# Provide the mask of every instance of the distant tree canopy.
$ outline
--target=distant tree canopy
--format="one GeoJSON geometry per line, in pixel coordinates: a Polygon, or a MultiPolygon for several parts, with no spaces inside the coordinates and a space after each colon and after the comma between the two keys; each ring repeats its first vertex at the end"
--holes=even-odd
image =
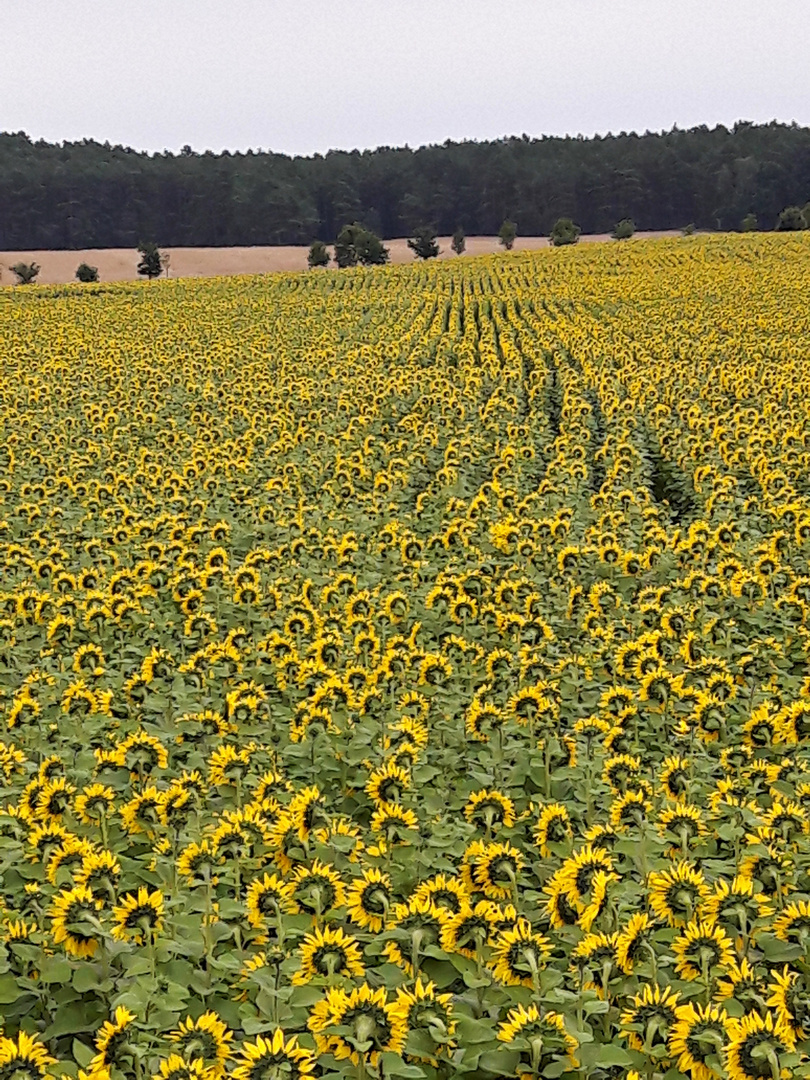
{"type": "Polygon", "coordinates": [[[460,224],[468,235],[495,235],[506,216],[518,222],[523,236],[548,235],[556,219],[569,216],[587,233],[608,233],[622,218],[632,218],[639,229],[679,228],[687,221],[702,229],[736,229],[749,212],[771,229],[786,206],[804,206],[810,196],[810,128],[773,122],[762,126],[742,121],[733,126],[584,138],[516,137],[487,142],[446,143],[417,149],[384,147],[373,151],[336,151],[305,158],[267,152],[221,153],[184,151],[151,154],[89,140],[58,145],[32,140],[23,133],[0,134],[0,250],[134,246],[142,236],[156,236],[167,246],[308,244],[315,238],[331,244],[345,222],[359,221],[382,238],[411,235],[422,222],[431,222],[440,235],[451,235],[460,224]]]}

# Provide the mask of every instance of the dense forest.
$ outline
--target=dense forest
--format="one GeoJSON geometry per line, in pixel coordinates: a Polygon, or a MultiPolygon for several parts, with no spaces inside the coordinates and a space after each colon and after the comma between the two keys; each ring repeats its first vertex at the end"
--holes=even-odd
{"type": "Polygon", "coordinates": [[[709,229],[737,229],[743,216],[753,211],[762,228],[773,228],[780,211],[789,204],[804,205],[810,198],[810,129],[793,124],[739,122],[730,129],[723,126],[593,137],[518,137],[486,142],[451,142],[417,149],[384,147],[371,151],[336,151],[310,157],[291,157],[270,152],[222,153],[183,151],[152,154],[90,140],[60,145],[31,140],[25,133],[0,133],[0,249],[131,247],[145,237],[167,246],[210,246],[307,243],[316,238],[331,242],[344,222],[358,220],[384,237],[404,236],[423,223],[446,235],[460,225],[468,234],[495,234],[505,216],[515,220],[521,235],[546,235],[559,216],[571,216],[584,232],[607,232],[620,218],[631,217],[640,229],[675,228],[690,222],[709,229]]]}

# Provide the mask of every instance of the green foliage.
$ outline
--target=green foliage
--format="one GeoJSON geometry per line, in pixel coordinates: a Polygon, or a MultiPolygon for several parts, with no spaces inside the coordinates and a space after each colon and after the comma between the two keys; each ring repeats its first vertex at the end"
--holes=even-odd
{"type": "Polygon", "coordinates": [[[551,243],[554,247],[577,244],[581,231],[580,227],[573,222],[571,218],[564,217],[558,219],[551,231],[550,236],[551,243]]]}
{"type": "Polygon", "coordinates": [[[517,234],[517,228],[515,223],[506,218],[501,225],[498,234],[500,244],[507,250],[512,250],[517,234]]]}
{"type": "Polygon", "coordinates": [[[588,139],[562,138],[513,138],[411,149],[386,147],[362,153],[338,152],[310,159],[268,153],[199,154],[189,148],[178,154],[154,155],[85,140],[57,145],[33,141],[23,133],[0,135],[0,195],[5,249],[25,251],[55,248],[134,247],[140,235],[160,237],[168,246],[288,244],[309,245],[313,236],[334,238],[344,221],[361,220],[381,236],[407,236],[415,222],[432,221],[440,235],[450,234],[460,220],[470,235],[495,235],[507,211],[520,225],[523,236],[547,235],[557,215],[561,191],[566,193],[565,209],[586,233],[607,233],[622,216],[643,220],[649,229],[673,229],[692,219],[701,228],[735,229],[749,210],[770,226],[786,205],[803,205],[810,190],[810,128],[773,123],[740,125],[588,139]],[[121,189],[127,190],[126,214],[121,212],[121,189]],[[72,214],[66,218],[63,208],[69,200],[72,214]]]}
{"type": "Polygon", "coordinates": [[[758,220],[755,214],[749,212],[742,220],[740,228],[742,232],[750,232],[757,231],[758,227],[758,220]]]}
{"type": "Polygon", "coordinates": [[[321,240],[316,240],[311,244],[307,260],[309,269],[328,266],[330,260],[330,256],[325,244],[321,240]]]}
{"type": "Polygon", "coordinates": [[[137,265],[137,272],[141,275],[148,277],[150,280],[159,276],[162,271],[163,265],[163,258],[157,246],[154,242],[147,242],[143,241],[138,246],[138,250],[141,255],[141,259],[137,265]]]}
{"type": "Polygon", "coordinates": [[[90,265],[85,262],[81,262],[77,268],[75,275],[76,279],[83,283],[93,283],[99,281],[99,275],[98,268],[90,265]]]}
{"type": "Polygon", "coordinates": [[[635,224],[633,220],[629,218],[624,218],[616,224],[611,234],[614,239],[621,240],[632,238],[635,232],[635,224]]]}
{"type": "Polygon", "coordinates": [[[27,263],[19,262],[9,267],[16,277],[18,284],[23,285],[33,283],[40,272],[40,266],[35,262],[27,263]]]}
{"type": "Polygon", "coordinates": [[[389,251],[384,246],[379,237],[359,223],[355,222],[344,226],[338,235],[335,244],[335,260],[339,268],[345,268],[357,265],[381,265],[387,263],[389,256],[389,251]]]}
{"type": "Polygon", "coordinates": [[[463,228],[459,225],[454,231],[451,242],[451,247],[455,254],[459,256],[463,254],[466,249],[466,237],[463,228]]]}
{"type": "Polygon", "coordinates": [[[440,248],[436,238],[436,232],[431,226],[425,225],[417,229],[412,237],[408,239],[407,244],[417,258],[425,260],[437,257],[440,252],[440,248]]]}
{"type": "Polygon", "coordinates": [[[799,206],[787,206],[780,214],[776,226],[776,231],[798,231],[806,229],[808,225],[804,212],[799,206]]]}
{"type": "Polygon", "coordinates": [[[695,224],[690,222],[681,229],[682,236],[691,236],[695,234],[696,230],[695,224]]]}

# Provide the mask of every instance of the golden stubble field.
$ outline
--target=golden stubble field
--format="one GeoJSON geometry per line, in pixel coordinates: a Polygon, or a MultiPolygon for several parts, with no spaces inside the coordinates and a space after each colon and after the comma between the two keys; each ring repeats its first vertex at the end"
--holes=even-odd
{"type": "MultiPolygon", "coordinates": [[[[164,248],[170,255],[169,277],[206,277],[306,270],[308,246],[256,246],[252,247],[206,248],[164,248]]],[[[138,278],[136,267],[139,257],[136,249],[108,249],[11,251],[0,252],[0,286],[15,283],[10,267],[20,261],[39,263],[41,271],[37,280],[41,284],[60,284],[74,280],[76,268],[83,261],[98,268],[101,280],[108,281],[133,280],[138,278]]],[[[470,256],[496,253],[501,250],[497,237],[490,236],[467,237],[465,255],[470,256]]],[[[385,242],[390,249],[392,263],[400,264],[414,261],[405,237],[385,242]]],[[[534,250],[550,246],[546,237],[518,237],[514,250],[534,250]]],[[[455,258],[450,246],[451,237],[440,237],[441,259],[455,258]]],[[[584,243],[608,240],[608,234],[595,234],[580,237],[584,243]]],[[[651,233],[637,232],[637,238],[677,235],[677,231],[651,233]]]]}

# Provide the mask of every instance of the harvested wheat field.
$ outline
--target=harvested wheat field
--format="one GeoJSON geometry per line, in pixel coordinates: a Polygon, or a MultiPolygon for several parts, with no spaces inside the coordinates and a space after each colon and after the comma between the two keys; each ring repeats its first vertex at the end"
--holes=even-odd
{"type": "MultiPolygon", "coordinates": [[[[306,270],[308,247],[303,245],[214,248],[165,248],[170,256],[169,277],[202,277],[306,270]]],[[[41,284],[60,284],[74,280],[76,268],[83,261],[98,268],[101,281],[133,280],[138,278],[136,267],[139,257],[136,249],[112,249],[9,251],[0,253],[0,285],[14,284],[14,277],[9,268],[20,261],[38,263],[42,269],[36,281],[41,284]]],[[[502,250],[497,237],[493,236],[466,237],[466,255],[490,254],[502,250]]],[[[391,263],[410,263],[414,258],[404,237],[385,242],[390,249],[391,263]]],[[[550,245],[547,237],[519,237],[515,243],[515,250],[535,250],[550,245]]],[[[455,258],[450,246],[451,237],[440,237],[441,259],[455,258]]],[[[677,230],[656,232],[637,232],[635,237],[646,238],[678,235],[677,230]]],[[[584,243],[611,239],[606,233],[580,236],[584,243]]]]}

